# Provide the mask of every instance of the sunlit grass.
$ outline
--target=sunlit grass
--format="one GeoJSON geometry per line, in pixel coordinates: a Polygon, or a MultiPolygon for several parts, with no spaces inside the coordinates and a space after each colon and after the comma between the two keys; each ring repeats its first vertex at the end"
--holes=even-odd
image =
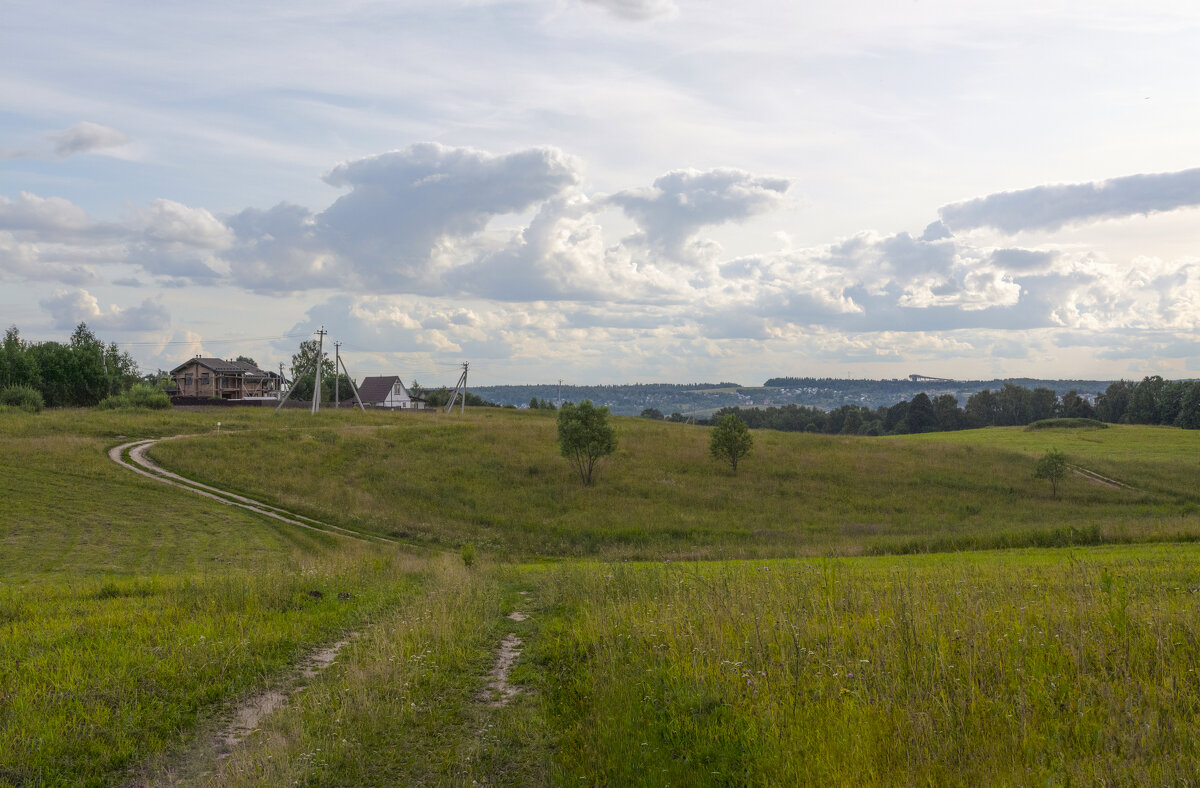
{"type": "Polygon", "coordinates": [[[1085,442],[1086,436],[1009,429],[892,439],[757,432],[755,449],[734,474],[708,456],[708,429],[639,419],[616,419],[619,450],[601,464],[595,485],[583,488],[557,452],[553,414],[481,410],[462,416],[408,414],[356,426],[345,418],[313,419],[290,430],[254,430],[159,444],[152,455],[193,477],[250,493],[349,527],[434,544],[475,543],[481,550],[515,559],[536,555],[646,559],[880,553],[1200,538],[1200,509],[1192,501],[1200,481],[1197,434],[1168,428],[1147,439],[1134,428],[1104,430],[1103,451],[1089,453],[1064,444],[1071,461],[1132,482],[1137,489],[1114,489],[1072,476],[1064,482],[1061,500],[1052,499],[1048,485],[1032,477],[1035,454],[1067,438],[1085,442]],[[271,458],[268,472],[259,472],[264,458],[271,458]]]}

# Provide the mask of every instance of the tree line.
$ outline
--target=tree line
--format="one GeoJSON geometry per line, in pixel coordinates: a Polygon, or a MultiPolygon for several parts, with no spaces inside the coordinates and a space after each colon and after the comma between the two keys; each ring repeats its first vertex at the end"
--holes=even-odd
{"type": "MultiPolygon", "coordinates": [[[[1010,383],[997,390],[984,389],[970,396],[961,408],[956,397],[947,393],[931,398],[925,392],[890,406],[871,408],[851,404],[827,411],[814,407],[791,404],[777,407],[753,408],[728,407],[717,411],[708,419],[694,419],[699,424],[717,424],[730,413],[745,421],[749,428],[832,434],[887,435],[945,431],[993,426],[1024,426],[1051,418],[1088,418],[1110,423],[1165,425],[1200,430],[1200,381],[1170,381],[1151,375],[1140,382],[1123,380],[1112,383],[1093,403],[1073,390],[1061,395],[1043,386],[1031,389],[1010,383]]],[[[684,422],[689,418],[677,413],[667,417],[655,409],[646,409],[642,417],[684,422]]]]}
{"type": "Polygon", "coordinates": [[[121,352],[115,343],[104,344],[84,323],[79,323],[66,343],[53,341],[33,342],[23,340],[16,325],[7,329],[0,352],[0,391],[36,392],[47,407],[92,407],[109,397],[120,395],[140,381],[137,364],[127,352],[121,352]]]}

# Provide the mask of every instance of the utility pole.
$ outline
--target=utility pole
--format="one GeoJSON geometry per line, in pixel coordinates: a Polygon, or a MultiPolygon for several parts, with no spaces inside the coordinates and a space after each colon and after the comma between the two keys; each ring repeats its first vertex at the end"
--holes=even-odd
{"type": "Polygon", "coordinates": [[[461,390],[462,396],[462,401],[460,413],[465,413],[466,392],[467,378],[469,366],[469,362],[464,362],[462,365],[463,370],[456,384],[455,389],[450,398],[447,404],[445,412],[451,412],[456,402],[456,400],[461,390]]]}
{"type": "Polygon", "coordinates": [[[561,410],[562,406],[562,397],[561,395],[562,379],[559,379],[558,384],[557,408],[561,410]]]}
{"type": "Polygon", "coordinates": [[[338,371],[340,364],[340,341],[334,341],[335,349],[335,409],[340,408],[340,375],[338,371]]]}
{"type": "Polygon", "coordinates": [[[279,379],[277,391],[277,398],[282,399],[283,395],[282,393],[285,380],[284,375],[284,365],[281,361],[279,364],[279,379]]]}
{"type": "Polygon", "coordinates": [[[323,355],[323,338],[327,333],[323,326],[317,331],[318,339],[318,350],[315,368],[315,386],[313,399],[311,413],[316,414],[319,410],[321,391],[321,378],[323,355]]]}

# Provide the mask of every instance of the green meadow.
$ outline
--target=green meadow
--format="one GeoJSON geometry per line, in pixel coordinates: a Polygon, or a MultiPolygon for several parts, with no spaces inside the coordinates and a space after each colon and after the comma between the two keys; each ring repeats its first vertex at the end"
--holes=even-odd
{"type": "Polygon", "coordinates": [[[556,451],[553,414],[480,409],[465,415],[229,410],[210,412],[0,412],[0,785],[218,784],[223,785],[572,784],[1189,784],[1200,771],[1200,544],[1200,433],[1149,427],[1071,430],[992,429],[891,439],[760,432],[736,475],[709,458],[705,427],[614,418],[620,446],[585,489],[556,451]],[[340,526],[397,539],[400,545],[370,543],[304,530],[157,483],[111,463],[106,449],[132,439],[193,434],[154,445],[150,456],[177,473],[340,526]],[[223,759],[209,746],[242,699],[281,686],[312,650],[350,637],[338,659],[223,759]],[[1032,465],[1050,447],[1124,487],[1070,476],[1055,499],[1032,465]],[[510,634],[522,641],[509,678],[517,693],[503,706],[487,688],[500,644],[510,634]]]}

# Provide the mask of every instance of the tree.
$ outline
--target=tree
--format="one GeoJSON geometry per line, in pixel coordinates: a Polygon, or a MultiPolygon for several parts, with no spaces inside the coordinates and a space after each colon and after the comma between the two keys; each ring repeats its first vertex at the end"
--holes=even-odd
{"type": "Polygon", "coordinates": [[[583,484],[587,486],[591,484],[594,469],[599,460],[615,451],[617,443],[615,431],[608,422],[609,411],[607,407],[595,407],[590,400],[585,399],[577,405],[568,402],[564,403],[557,416],[558,440],[561,452],[576,468],[583,484]]]}
{"type": "Polygon", "coordinates": [[[655,420],[664,420],[665,418],[664,414],[659,410],[655,408],[646,408],[641,412],[640,417],[655,420]]]}
{"type": "Polygon", "coordinates": [[[753,438],[745,422],[735,414],[725,415],[713,430],[710,445],[710,453],[713,458],[730,462],[732,471],[736,473],[739,460],[748,454],[753,444],[753,438]]]}
{"type": "Polygon", "coordinates": [[[235,359],[236,362],[246,363],[257,368],[258,366],[257,362],[251,357],[244,355],[238,355],[235,359]]]}
{"type": "Polygon", "coordinates": [[[1039,459],[1036,465],[1034,477],[1038,479],[1046,479],[1050,481],[1054,497],[1058,499],[1058,485],[1065,478],[1068,468],[1066,455],[1057,450],[1050,450],[1039,459]]]}
{"type": "Polygon", "coordinates": [[[936,431],[938,427],[938,417],[932,402],[926,393],[922,392],[914,396],[910,403],[906,417],[908,422],[910,432],[917,433],[936,431]]]}
{"type": "MultiPolygon", "coordinates": [[[[302,401],[311,401],[315,392],[315,371],[318,348],[318,340],[305,340],[300,343],[298,351],[292,356],[291,369],[293,384],[292,399],[302,401]]],[[[334,361],[328,353],[323,353],[321,366],[322,378],[322,402],[331,402],[334,395],[334,380],[336,373],[334,361]]],[[[343,391],[350,392],[345,377],[341,385],[343,391]]]]}

